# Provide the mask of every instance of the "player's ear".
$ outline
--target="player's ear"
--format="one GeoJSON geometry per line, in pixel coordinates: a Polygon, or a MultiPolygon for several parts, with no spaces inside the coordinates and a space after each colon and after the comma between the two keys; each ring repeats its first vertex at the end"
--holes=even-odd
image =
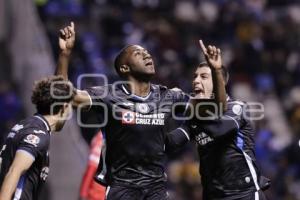
{"type": "Polygon", "coordinates": [[[127,65],[121,65],[120,68],[120,72],[124,74],[128,73],[129,71],[130,73],[130,67],[127,65]]]}

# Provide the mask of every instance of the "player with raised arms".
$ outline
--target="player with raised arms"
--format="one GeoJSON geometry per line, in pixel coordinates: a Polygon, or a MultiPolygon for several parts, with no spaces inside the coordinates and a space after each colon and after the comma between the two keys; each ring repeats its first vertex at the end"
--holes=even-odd
{"type": "MultiPolygon", "coordinates": [[[[167,191],[165,186],[166,178],[164,166],[166,155],[165,149],[166,141],[166,134],[165,125],[167,121],[172,115],[172,105],[178,102],[188,102],[189,97],[184,92],[169,89],[164,86],[152,84],[151,81],[155,75],[155,64],[149,52],[144,48],[138,45],[129,45],[122,49],[115,59],[115,68],[123,83],[121,84],[111,84],[89,88],[85,90],[77,90],[73,103],[74,106],[84,106],[89,109],[95,109],[101,119],[106,118],[108,122],[105,126],[101,128],[105,139],[105,145],[102,150],[102,155],[99,167],[99,172],[97,176],[98,181],[108,186],[106,194],[107,200],[131,200],[135,199],[154,200],[161,200],[168,199],[167,191]],[[108,112],[103,112],[103,105],[105,106],[108,112]]],[[[58,64],[57,74],[63,75],[66,80],[68,79],[68,64],[71,51],[74,45],[75,37],[75,31],[74,22],[70,25],[60,30],[60,34],[59,42],[61,51],[58,64]]],[[[221,70],[217,69],[215,60],[221,52],[214,47],[210,46],[211,51],[206,54],[207,60],[211,63],[213,75],[216,81],[215,89],[218,105],[225,102],[225,90],[221,70]]],[[[184,137],[189,141],[189,137],[184,131],[172,137],[184,137]]]]}

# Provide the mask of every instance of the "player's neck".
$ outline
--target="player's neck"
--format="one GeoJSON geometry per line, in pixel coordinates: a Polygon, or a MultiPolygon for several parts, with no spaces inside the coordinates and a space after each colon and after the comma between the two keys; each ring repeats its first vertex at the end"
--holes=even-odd
{"type": "Polygon", "coordinates": [[[56,116],[48,115],[43,115],[44,119],[46,120],[50,127],[52,133],[52,131],[55,131],[57,120],[56,121],[57,117],[56,116]]]}
{"type": "Polygon", "coordinates": [[[148,95],[150,91],[150,87],[151,85],[150,81],[140,81],[136,79],[132,78],[128,78],[130,79],[128,80],[130,84],[128,85],[129,89],[130,90],[132,94],[139,96],[144,97],[148,95]]]}

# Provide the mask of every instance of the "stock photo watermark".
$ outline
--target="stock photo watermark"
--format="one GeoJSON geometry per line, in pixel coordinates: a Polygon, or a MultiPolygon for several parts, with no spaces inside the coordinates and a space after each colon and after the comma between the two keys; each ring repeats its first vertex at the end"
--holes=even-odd
{"type": "MultiPolygon", "coordinates": [[[[90,128],[100,128],[106,126],[109,120],[117,120],[124,124],[158,125],[165,125],[165,120],[170,117],[176,120],[183,121],[195,119],[202,120],[240,120],[242,119],[252,121],[262,120],[264,117],[264,104],[257,102],[249,102],[245,103],[238,101],[229,101],[227,110],[223,112],[223,105],[215,103],[213,99],[196,99],[196,101],[184,102],[174,102],[173,97],[169,89],[165,94],[155,93],[153,95],[154,102],[149,101],[145,98],[143,102],[135,102],[131,100],[135,95],[131,93],[128,89],[131,83],[127,81],[116,81],[108,86],[108,79],[105,75],[99,74],[85,74],[78,77],[77,82],[77,86],[82,89],[83,85],[83,80],[93,79],[98,78],[101,82],[106,83],[102,86],[93,87],[87,90],[95,90],[98,92],[89,92],[90,102],[80,104],[76,106],[77,115],[76,119],[79,126],[90,128]],[[90,109],[95,109],[97,113],[101,116],[101,121],[93,124],[84,122],[82,112],[85,112],[90,109]],[[182,112],[177,113],[177,110],[181,110],[182,112]],[[227,117],[229,112],[231,117],[227,117]],[[113,102],[106,103],[111,100],[113,102]]],[[[71,97],[74,89],[71,83],[67,81],[62,81],[51,84],[51,96],[55,99],[65,99],[71,97]],[[70,84],[70,90],[67,96],[55,96],[56,84],[66,84],[64,83],[70,84]]],[[[59,116],[60,120],[67,120],[73,117],[74,112],[68,112],[67,116],[59,116]]],[[[56,106],[65,106],[61,103],[57,103],[51,106],[51,112],[53,113],[56,106]]],[[[171,91],[190,96],[192,94],[185,94],[179,89],[171,91]]]]}

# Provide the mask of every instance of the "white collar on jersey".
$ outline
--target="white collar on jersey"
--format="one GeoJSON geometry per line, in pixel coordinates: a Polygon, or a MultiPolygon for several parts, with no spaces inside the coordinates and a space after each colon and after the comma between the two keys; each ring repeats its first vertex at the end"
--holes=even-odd
{"type": "Polygon", "coordinates": [[[49,125],[47,121],[42,117],[38,115],[35,115],[33,116],[39,119],[43,122],[46,127],[47,131],[49,131],[51,134],[51,130],[49,125]]]}
{"type": "Polygon", "coordinates": [[[122,83],[122,87],[121,85],[123,91],[128,95],[129,95],[133,97],[143,101],[147,100],[150,96],[152,92],[152,86],[151,89],[147,96],[143,97],[130,93],[124,85],[122,83]]]}

